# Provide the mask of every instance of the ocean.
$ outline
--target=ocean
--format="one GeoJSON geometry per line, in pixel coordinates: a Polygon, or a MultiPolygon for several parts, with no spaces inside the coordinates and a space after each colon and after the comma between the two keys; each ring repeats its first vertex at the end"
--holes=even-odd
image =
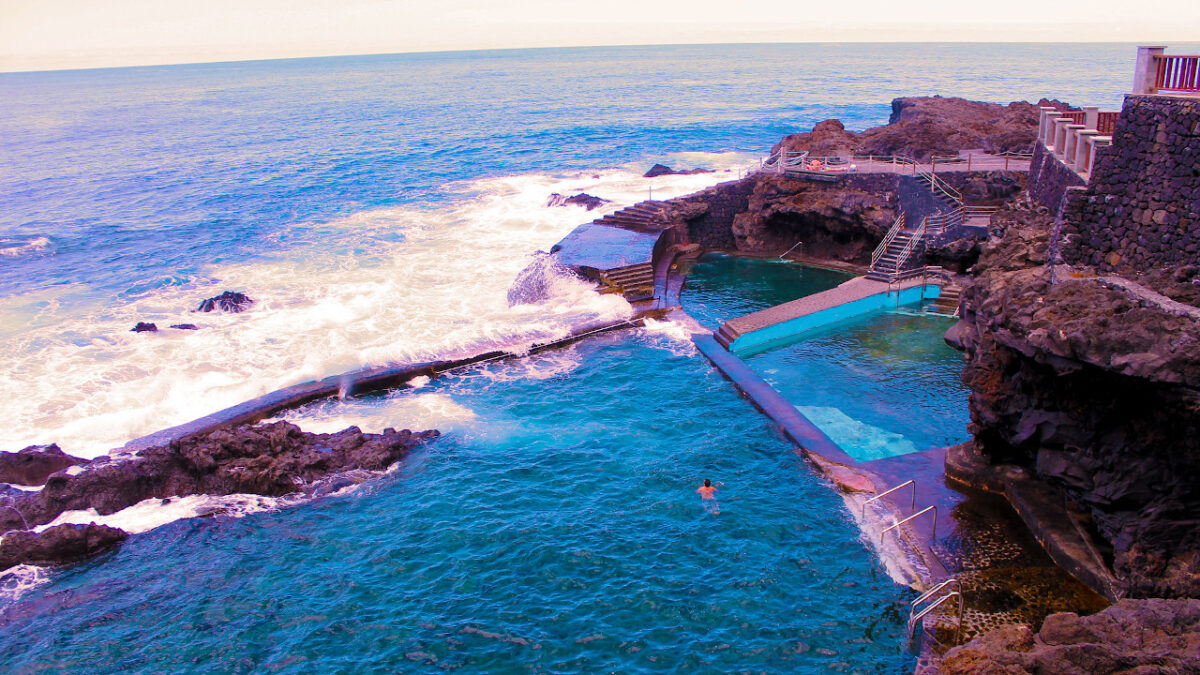
{"type": "MultiPolygon", "coordinates": [[[[564,277],[542,305],[508,307],[506,292],[518,271],[580,223],[648,197],[668,198],[736,177],[782,136],[834,117],[855,131],[887,122],[893,97],[937,94],[997,102],[1051,98],[1117,110],[1132,75],[1133,44],[787,44],[620,47],[388,55],[73,71],[0,74],[0,399],[0,450],[56,441],[66,452],[92,458],[127,441],[295,383],[373,364],[516,349],[594,319],[628,316],[628,304],[564,277]],[[245,314],[194,313],[201,300],[226,290],[243,291],[256,301],[245,314]],[[546,207],[550,194],[581,192],[612,200],[605,211],[546,207]],[[646,179],[641,174],[655,162],[714,173],[646,179]],[[131,333],[138,321],[155,322],[159,333],[131,333]]],[[[847,662],[865,672],[901,672],[911,664],[898,647],[904,591],[880,572],[839,503],[668,325],[367,400],[314,406],[288,417],[317,432],[346,426],[440,428],[447,436],[376,484],[314,506],[226,500],[216,518],[170,521],[217,508],[186,501],[140,512],[117,523],[143,534],[106,559],[63,571],[28,570],[5,577],[0,658],[20,670],[53,667],[101,672],[212,670],[294,672],[461,668],[479,672],[704,669],[802,672],[847,662]],[[687,483],[717,469],[746,506],[719,521],[695,510],[687,483]],[[668,389],[648,389],[632,365],[670,375],[668,389]],[[557,437],[566,419],[596,437],[557,437]],[[721,411],[726,429],[705,425],[708,404],[721,411]],[[543,396],[565,397],[555,412],[536,407],[543,396]],[[608,393],[585,395],[588,381],[608,383],[608,393]],[[744,438],[730,462],[730,429],[744,438]],[[855,553],[828,557],[830,543],[855,553]],[[712,548],[680,543],[712,537],[712,548]],[[470,561],[447,570],[447,555],[470,561]],[[815,508],[796,507],[797,489],[815,508]],[[658,404],[629,407],[628,396],[658,404]]]]}

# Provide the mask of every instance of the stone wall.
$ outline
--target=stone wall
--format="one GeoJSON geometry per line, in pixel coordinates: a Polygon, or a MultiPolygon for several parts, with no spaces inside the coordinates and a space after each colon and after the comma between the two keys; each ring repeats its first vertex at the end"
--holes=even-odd
{"type": "Polygon", "coordinates": [[[1068,264],[1093,266],[1103,272],[1145,272],[1158,268],[1200,264],[1200,100],[1158,96],[1127,96],[1110,149],[1099,157],[1087,188],[1069,191],[1062,208],[1064,244],[1061,258],[1068,264]]]}
{"type": "Polygon", "coordinates": [[[1046,207],[1057,213],[1067,188],[1084,186],[1086,182],[1074,171],[1069,168],[1039,142],[1035,144],[1035,148],[1028,176],[1028,190],[1030,198],[1036,203],[1046,207]]]}
{"type": "Polygon", "coordinates": [[[704,203],[708,209],[703,215],[688,222],[687,229],[688,239],[706,249],[719,250],[735,250],[736,246],[731,227],[734,217],[748,209],[749,198],[754,189],[754,180],[748,178],[740,180],[722,183],[686,197],[680,200],[695,203],[704,203]]]}

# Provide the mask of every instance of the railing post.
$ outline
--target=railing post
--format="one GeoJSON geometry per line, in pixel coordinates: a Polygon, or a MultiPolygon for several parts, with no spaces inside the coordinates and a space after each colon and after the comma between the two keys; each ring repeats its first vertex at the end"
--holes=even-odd
{"type": "Polygon", "coordinates": [[[1098,128],[1099,109],[1098,106],[1084,106],[1085,115],[1083,124],[1085,129],[1094,130],[1098,128]]]}
{"type": "Polygon", "coordinates": [[[1086,173],[1090,161],[1092,142],[1093,138],[1100,133],[1094,129],[1085,129],[1078,132],[1078,138],[1077,145],[1075,149],[1075,159],[1073,167],[1077,173],[1086,173]]]}
{"type": "Polygon", "coordinates": [[[1165,46],[1138,46],[1137,53],[1132,94],[1157,94],[1157,57],[1162,57],[1165,46]]]}
{"type": "Polygon", "coordinates": [[[1086,125],[1076,124],[1071,124],[1066,126],[1066,138],[1063,157],[1064,163],[1069,167],[1073,167],[1075,159],[1075,154],[1078,143],[1078,133],[1084,129],[1086,125]]]}

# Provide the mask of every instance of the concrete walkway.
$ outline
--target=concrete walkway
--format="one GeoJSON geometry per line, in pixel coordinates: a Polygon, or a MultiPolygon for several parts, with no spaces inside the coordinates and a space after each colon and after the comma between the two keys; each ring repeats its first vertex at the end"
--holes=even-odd
{"type": "Polygon", "coordinates": [[[872,280],[865,277],[856,277],[835,288],[729,320],[722,325],[717,332],[719,340],[728,347],[736,348],[735,342],[743,336],[818,313],[889,292],[919,287],[929,284],[927,278],[919,277],[891,285],[885,282],[872,280]]]}

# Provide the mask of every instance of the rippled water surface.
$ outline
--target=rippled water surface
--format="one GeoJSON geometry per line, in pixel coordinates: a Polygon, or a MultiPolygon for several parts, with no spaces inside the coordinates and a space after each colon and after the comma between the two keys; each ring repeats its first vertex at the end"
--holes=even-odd
{"type": "Polygon", "coordinates": [[[419,410],[448,432],[366,490],[268,514],[178,522],[132,539],[111,557],[65,572],[53,587],[36,590],[1,619],[0,659],[16,672],[44,668],[96,672],[426,672],[441,669],[469,672],[657,672],[902,673],[910,671],[899,611],[911,594],[891,581],[866,549],[840,499],[819,480],[748,404],[684,342],[641,332],[606,336],[522,362],[476,369],[385,397],[313,406],[291,416],[305,426],[340,425],[419,410]],[[705,477],[719,482],[717,509],[705,508],[695,490],[705,477]]]}

